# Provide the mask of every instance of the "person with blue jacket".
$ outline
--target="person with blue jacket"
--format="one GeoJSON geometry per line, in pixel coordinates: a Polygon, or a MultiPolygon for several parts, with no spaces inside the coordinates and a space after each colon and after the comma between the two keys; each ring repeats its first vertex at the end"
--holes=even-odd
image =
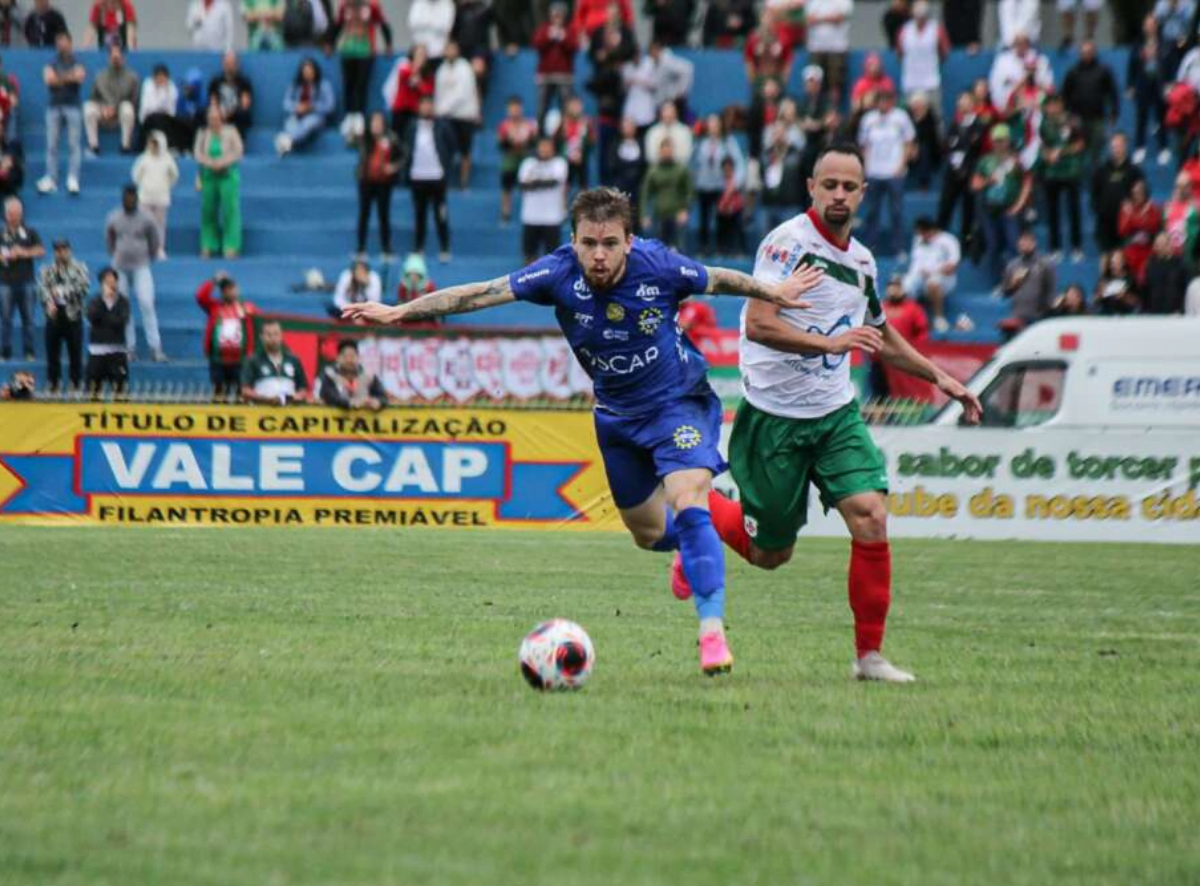
{"type": "Polygon", "coordinates": [[[288,116],[285,121],[283,131],[276,136],[275,143],[276,150],[280,157],[313,140],[326,125],[335,108],[334,92],[328,80],[323,77],[321,69],[313,58],[307,57],[301,61],[294,81],[284,98],[283,107],[288,116]]]}

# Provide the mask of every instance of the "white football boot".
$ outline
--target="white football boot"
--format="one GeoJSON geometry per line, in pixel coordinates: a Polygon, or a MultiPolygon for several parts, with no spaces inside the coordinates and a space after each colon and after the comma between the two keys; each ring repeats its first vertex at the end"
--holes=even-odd
{"type": "Polygon", "coordinates": [[[877,651],[872,651],[855,661],[852,668],[852,675],[859,680],[870,680],[894,683],[910,683],[915,681],[915,676],[908,672],[898,669],[890,663],[877,651]]]}

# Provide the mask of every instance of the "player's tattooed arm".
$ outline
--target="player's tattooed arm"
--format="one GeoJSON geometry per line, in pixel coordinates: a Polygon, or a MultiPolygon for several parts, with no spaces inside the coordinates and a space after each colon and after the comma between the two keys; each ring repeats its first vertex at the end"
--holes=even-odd
{"type": "Polygon", "coordinates": [[[342,310],[342,319],[381,324],[397,324],[405,322],[421,322],[446,315],[470,312],[514,301],[516,297],[512,290],[508,276],[502,276],[489,281],[464,284],[436,291],[410,302],[392,307],[373,302],[350,305],[342,310]]]}
{"type": "Polygon", "coordinates": [[[801,309],[811,307],[811,303],[801,300],[800,296],[807,292],[819,283],[823,276],[823,269],[805,265],[797,268],[795,272],[781,281],[774,283],[761,280],[739,271],[720,267],[707,267],[709,281],[706,293],[734,295],[757,299],[784,307],[801,309]]]}

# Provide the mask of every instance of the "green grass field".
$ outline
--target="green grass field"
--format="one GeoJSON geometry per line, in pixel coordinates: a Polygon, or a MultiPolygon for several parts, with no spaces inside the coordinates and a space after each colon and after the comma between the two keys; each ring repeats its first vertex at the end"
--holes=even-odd
{"type": "Polygon", "coordinates": [[[799,560],[774,574],[731,566],[730,636],[739,662],[731,679],[713,681],[697,672],[692,611],[666,591],[666,559],[636,551],[620,536],[392,531],[3,529],[0,543],[0,880],[5,886],[239,884],[604,884],[926,886],[1200,884],[1200,554],[1196,547],[905,542],[894,544],[897,591],[887,652],[921,681],[907,688],[850,681],[850,623],[844,593],[845,543],[805,540],[799,560]],[[537,620],[558,615],[579,620],[593,636],[599,661],[591,683],[577,695],[539,695],[520,680],[514,654],[522,636],[537,620]]]}

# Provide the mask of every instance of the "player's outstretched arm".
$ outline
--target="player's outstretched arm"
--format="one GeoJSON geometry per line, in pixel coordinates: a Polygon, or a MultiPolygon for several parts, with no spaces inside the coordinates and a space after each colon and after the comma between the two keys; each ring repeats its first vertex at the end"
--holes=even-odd
{"type": "Polygon", "coordinates": [[[878,356],[885,362],[909,374],[936,385],[946,395],[962,404],[966,421],[970,424],[978,423],[982,415],[982,408],[977,396],[922,355],[903,337],[903,336],[886,324],[883,328],[883,344],[878,356]]]}
{"type": "Polygon", "coordinates": [[[347,306],[342,312],[342,319],[380,324],[398,324],[404,322],[419,322],[450,314],[466,313],[514,301],[516,297],[512,290],[507,275],[488,281],[458,285],[439,290],[402,305],[388,306],[374,302],[366,302],[347,306]]]}
{"type": "Polygon", "coordinates": [[[823,277],[823,269],[803,264],[789,277],[776,283],[763,281],[742,272],[720,267],[707,267],[708,279],[707,293],[744,296],[761,300],[784,307],[804,309],[811,307],[811,303],[801,300],[800,296],[815,287],[823,277]]]}

